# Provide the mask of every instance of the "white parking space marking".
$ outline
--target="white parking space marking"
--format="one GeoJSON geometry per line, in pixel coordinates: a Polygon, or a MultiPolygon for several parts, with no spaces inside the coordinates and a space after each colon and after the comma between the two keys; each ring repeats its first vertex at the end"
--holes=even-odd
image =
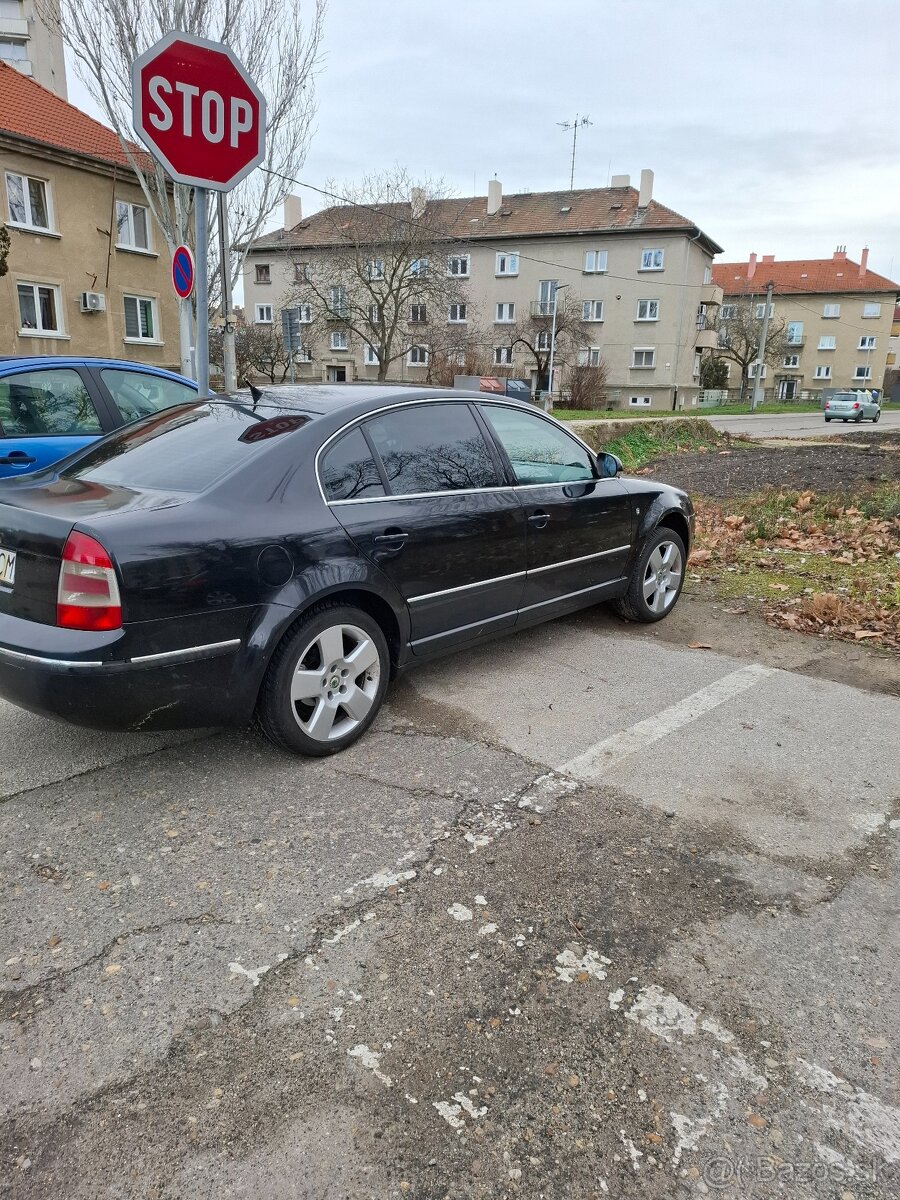
{"type": "Polygon", "coordinates": [[[586,780],[594,779],[624,759],[682,728],[700,717],[758,684],[764,678],[774,673],[774,669],[757,664],[749,664],[730,673],[663,710],[657,714],[603,740],[579,755],[558,766],[558,771],[586,780]]]}

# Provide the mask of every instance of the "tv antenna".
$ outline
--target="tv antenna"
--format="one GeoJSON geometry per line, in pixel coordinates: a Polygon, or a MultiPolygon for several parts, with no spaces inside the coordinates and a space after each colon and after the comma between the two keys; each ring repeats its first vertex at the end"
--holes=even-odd
{"type": "Polygon", "coordinates": [[[573,134],[570,179],[570,190],[574,189],[574,180],[576,156],[577,135],[579,128],[589,127],[593,124],[587,116],[580,117],[577,113],[573,122],[558,122],[557,124],[566,131],[572,131],[573,134]]]}

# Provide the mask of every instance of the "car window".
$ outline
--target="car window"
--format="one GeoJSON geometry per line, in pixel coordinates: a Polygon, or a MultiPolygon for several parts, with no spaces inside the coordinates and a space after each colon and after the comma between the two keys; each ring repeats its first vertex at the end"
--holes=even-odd
{"type": "Polygon", "coordinates": [[[101,379],[111,394],[125,421],[130,422],[155,413],[163,409],[192,401],[197,398],[197,390],[185,384],[148,373],[111,368],[101,369],[101,379]]]}
{"type": "Polygon", "coordinates": [[[490,451],[473,414],[466,404],[448,403],[399,408],[366,422],[366,428],[382,461],[392,494],[403,495],[449,491],[497,486],[501,483],[490,451]]]}
{"type": "Polygon", "coordinates": [[[592,479],[596,476],[591,456],[578,442],[548,421],[532,414],[497,405],[482,405],[481,411],[494,430],[509,457],[519,484],[553,484],[592,479]]]}
{"type": "Polygon", "coordinates": [[[0,423],[5,434],[15,436],[47,436],[71,434],[98,434],[102,432],[99,416],[79,372],[69,368],[49,368],[4,376],[0,380],[0,423]]]}
{"type": "Polygon", "coordinates": [[[321,479],[326,498],[330,501],[376,496],[383,496],[385,492],[380,475],[365,438],[358,427],[344,436],[328,451],[323,460],[321,479]]]}

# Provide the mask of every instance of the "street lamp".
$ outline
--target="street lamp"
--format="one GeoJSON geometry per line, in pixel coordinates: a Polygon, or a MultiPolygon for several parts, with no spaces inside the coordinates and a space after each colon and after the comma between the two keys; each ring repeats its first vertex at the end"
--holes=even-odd
{"type": "Polygon", "coordinates": [[[553,378],[556,326],[558,303],[558,293],[570,286],[565,284],[556,286],[553,295],[553,306],[550,353],[548,367],[548,376],[549,410],[545,407],[546,411],[552,411],[553,405],[553,378]]]}

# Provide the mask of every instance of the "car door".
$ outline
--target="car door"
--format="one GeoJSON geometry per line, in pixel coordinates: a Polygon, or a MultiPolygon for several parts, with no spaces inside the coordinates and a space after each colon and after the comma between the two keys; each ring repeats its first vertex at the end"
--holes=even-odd
{"type": "Polygon", "coordinates": [[[452,401],[401,405],[368,418],[338,440],[323,454],[320,477],[327,502],[360,551],[388,577],[409,606],[412,651],[421,654],[470,641],[515,625],[525,575],[525,529],[523,509],[469,403],[452,401]]]}
{"type": "Polygon", "coordinates": [[[75,367],[68,365],[18,371],[0,376],[0,478],[17,476],[43,469],[101,436],[105,431],[101,407],[94,400],[84,378],[75,367]]]}
{"type": "Polygon", "coordinates": [[[618,478],[600,478],[596,459],[584,445],[553,421],[527,408],[484,402],[479,407],[510,464],[516,481],[516,491],[525,511],[527,530],[527,575],[521,608],[526,612],[559,603],[579,605],[595,591],[598,595],[624,577],[632,540],[632,501],[618,478]]]}
{"type": "Polygon", "coordinates": [[[93,376],[102,393],[108,400],[117,425],[126,424],[174,406],[195,401],[198,394],[196,385],[134,367],[104,366],[92,370],[93,376]]]}

